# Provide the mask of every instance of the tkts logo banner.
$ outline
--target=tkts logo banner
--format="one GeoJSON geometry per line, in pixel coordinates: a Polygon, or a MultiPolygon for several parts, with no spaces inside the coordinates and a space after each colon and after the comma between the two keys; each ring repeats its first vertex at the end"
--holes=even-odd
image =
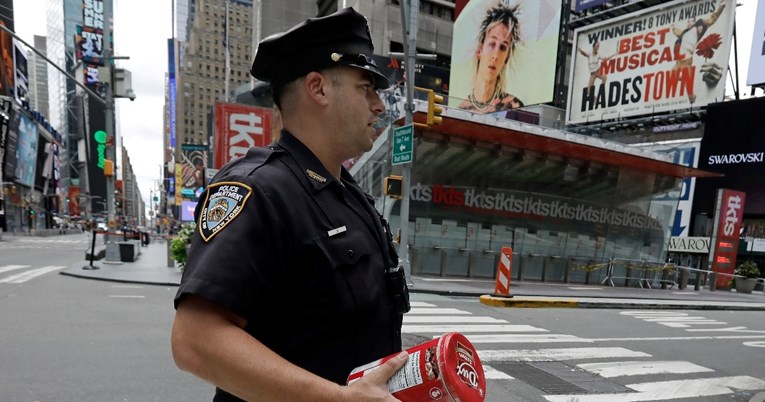
{"type": "Polygon", "coordinates": [[[216,102],[215,107],[215,132],[214,137],[215,145],[214,168],[218,169],[231,160],[244,156],[250,147],[262,147],[268,145],[271,141],[271,119],[272,113],[271,109],[255,107],[239,104],[235,104],[216,102]]]}
{"type": "Polygon", "coordinates": [[[735,3],[730,0],[678,0],[578,29],[575,33],[568,101],[567,123],[582,123],[704,106],[722,99],[723,95],[733,27],[735,3]]]}

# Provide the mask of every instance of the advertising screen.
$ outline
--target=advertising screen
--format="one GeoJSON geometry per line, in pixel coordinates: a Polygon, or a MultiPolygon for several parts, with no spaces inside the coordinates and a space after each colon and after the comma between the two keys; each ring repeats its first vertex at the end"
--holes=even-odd
{"type": "Polygon", "coordinates": [[[754,28],[751,51],[749,61],[748,73],[746,83],[748,86],[752,86],[765,84],[765,2],[759,1],[757,7],[757,11],[754,28]]]}
{"type": "Polygon", "coordinates": [[[15,178],[17,183],[30,187],[34,185],[37,155],[37,151],[39,139],[37,124],[20,112],[20,117],[18,129],[18,139],[16,151],[16,157],[15,178]]]}
{"type": "Polygon", "coordinates": [[[88,155],[87,167],[88,169],[89,195],[94,197],[91,202],[91,211],[95,213],[106,212],[105,202],[106,198],[106,177],[103,170],[107,139],[105,115],[105,108],[104,104],[88,96],[88,116],[89,126],[87,143],[88,155]]]}
{"type": "Polygon", "coordinates": [[[583,123],[699,107],[718,101],[723,98],[728,59],[731,46],[735,4],[727,0],[676,0],[599,23],[582,27],[575,31],[567,105],[567,123],[583,123]]]}
{"type": "Polygon", "coordinates": [[[214,139],[215,143],[214,168],[218,169],[231,160],[244,156],[250,147],[262,147],[268,145],[271,141],[271,131],[272,113],[271,109],[238,104],[215,102],[215,126],[214,139]]]}
{"type": "MultiPolygon", "coordinates": [[[[3,30],[0,30],[0,67],[0,95],[10,96],[14,96],[14,92],[15,88],[14,83],[15,80],[14,75],[14,51],[13,38],[10,34],[3,30]]],[[[8,27],[9,23],[0,18],[0,22],[3,26],[8,27]]],[[[0,17],[4,14],[0,13],[0,17]]]]}
{"type": "Polygon", "coordinates": [[[194,212],[197,205],[197,201],[182,201],[181,206],[181,221],[185,222],[189,222],[194,221],[194,212]]]}
{"type": "Polygon", "coordinates": [[[703,170],[721,173],[726,176],[718,178],[697,178],[694,200],[694,213],[705,213],[712,216],[717,189],[724,188],[745,192],[746,196],[745,215],[765,217],[765,177],[762,173],[765,168],[765,119],[748,117],[761,115],[765,109],[765,98],[755,98],[746,100],[725,102],[709,105],[707,112],[705,130],[702,140],[698,167],[703,170]]]}
{"type": "Polygon", "coordinates": [[[28,100],[28,89],[29,85],[28,74],[28,67],[27,54],[21,43],[14,39],[13,43],[14,45],[14,54],[15,86],[14,95],[16,100],[21,104],[22,100],[28,100]]]}
{"type": "Polygon", "coordinates": [[[183,199],[188,200],[196,201],[203,190],[205,186],[205,171],[208,165],[207,160],[208,148],[206,145],[184,144],[181,147],[182,152],[181,157],[181,195],[183,199]]]}
{"type": "Polygon", "coordinates": [[[462,10],[454,25],[449,97],[449,106],[462,108],[478,113],[489,113],[552,101],[553,97],[561,12],[561,0],[520,0],[505,2],[493,0],[472,0],[462,10]]]}

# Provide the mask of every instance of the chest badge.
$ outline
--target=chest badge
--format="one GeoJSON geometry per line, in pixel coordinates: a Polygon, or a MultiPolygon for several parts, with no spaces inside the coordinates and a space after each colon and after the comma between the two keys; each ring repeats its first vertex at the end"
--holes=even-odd
{"type": "Polygon", "coordinates": [[[239,215],[251,193],[251,187],[241,183],[235,182],[221,182],[213,184],[208,187],[207,194],[200,216],[198,228],[202,239],[206,242],[211,239],[239,215]]]}

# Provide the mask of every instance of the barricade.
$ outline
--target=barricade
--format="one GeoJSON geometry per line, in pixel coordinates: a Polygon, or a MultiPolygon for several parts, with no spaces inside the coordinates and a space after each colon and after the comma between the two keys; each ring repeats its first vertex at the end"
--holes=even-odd
{"type": "Polygon", "coordinates": [[[512,266],[512,247],[502,247],[501,250],[497,272],[495,289],[494,294],[496,296],[511,297],[509,293],[510,289],[512,266]]]}

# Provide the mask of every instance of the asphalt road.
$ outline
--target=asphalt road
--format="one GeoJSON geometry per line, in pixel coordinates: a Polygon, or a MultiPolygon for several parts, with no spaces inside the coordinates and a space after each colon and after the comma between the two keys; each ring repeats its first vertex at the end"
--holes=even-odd
{"type": "MultiPolygon", "coordinates": [[[[478,350],[489,378],[486,402],[529,401],[647,401],[664,400],[717,402],[748,401],[759,392],[765,392],[765,323],[760,312],[733,311],[603,310],[577,309],[523,309],[491,307],[479,303],[476,298],[457,298],[424,294],[413,294],[414,310],[405,317],[405,339],[410,345],[449,331],[464,332],[478,350]]],[[[0,401],[16,402],[51,401],[105,402],[114,401],[210,401],[213,387],[177,369],[172,361],[169,344],[174,287],[131,285],[74,278],[57,274],[58,268],[81,261],[89,238],[77,235],[43,239],[5,238],[0,247],[0,401]]]]}

